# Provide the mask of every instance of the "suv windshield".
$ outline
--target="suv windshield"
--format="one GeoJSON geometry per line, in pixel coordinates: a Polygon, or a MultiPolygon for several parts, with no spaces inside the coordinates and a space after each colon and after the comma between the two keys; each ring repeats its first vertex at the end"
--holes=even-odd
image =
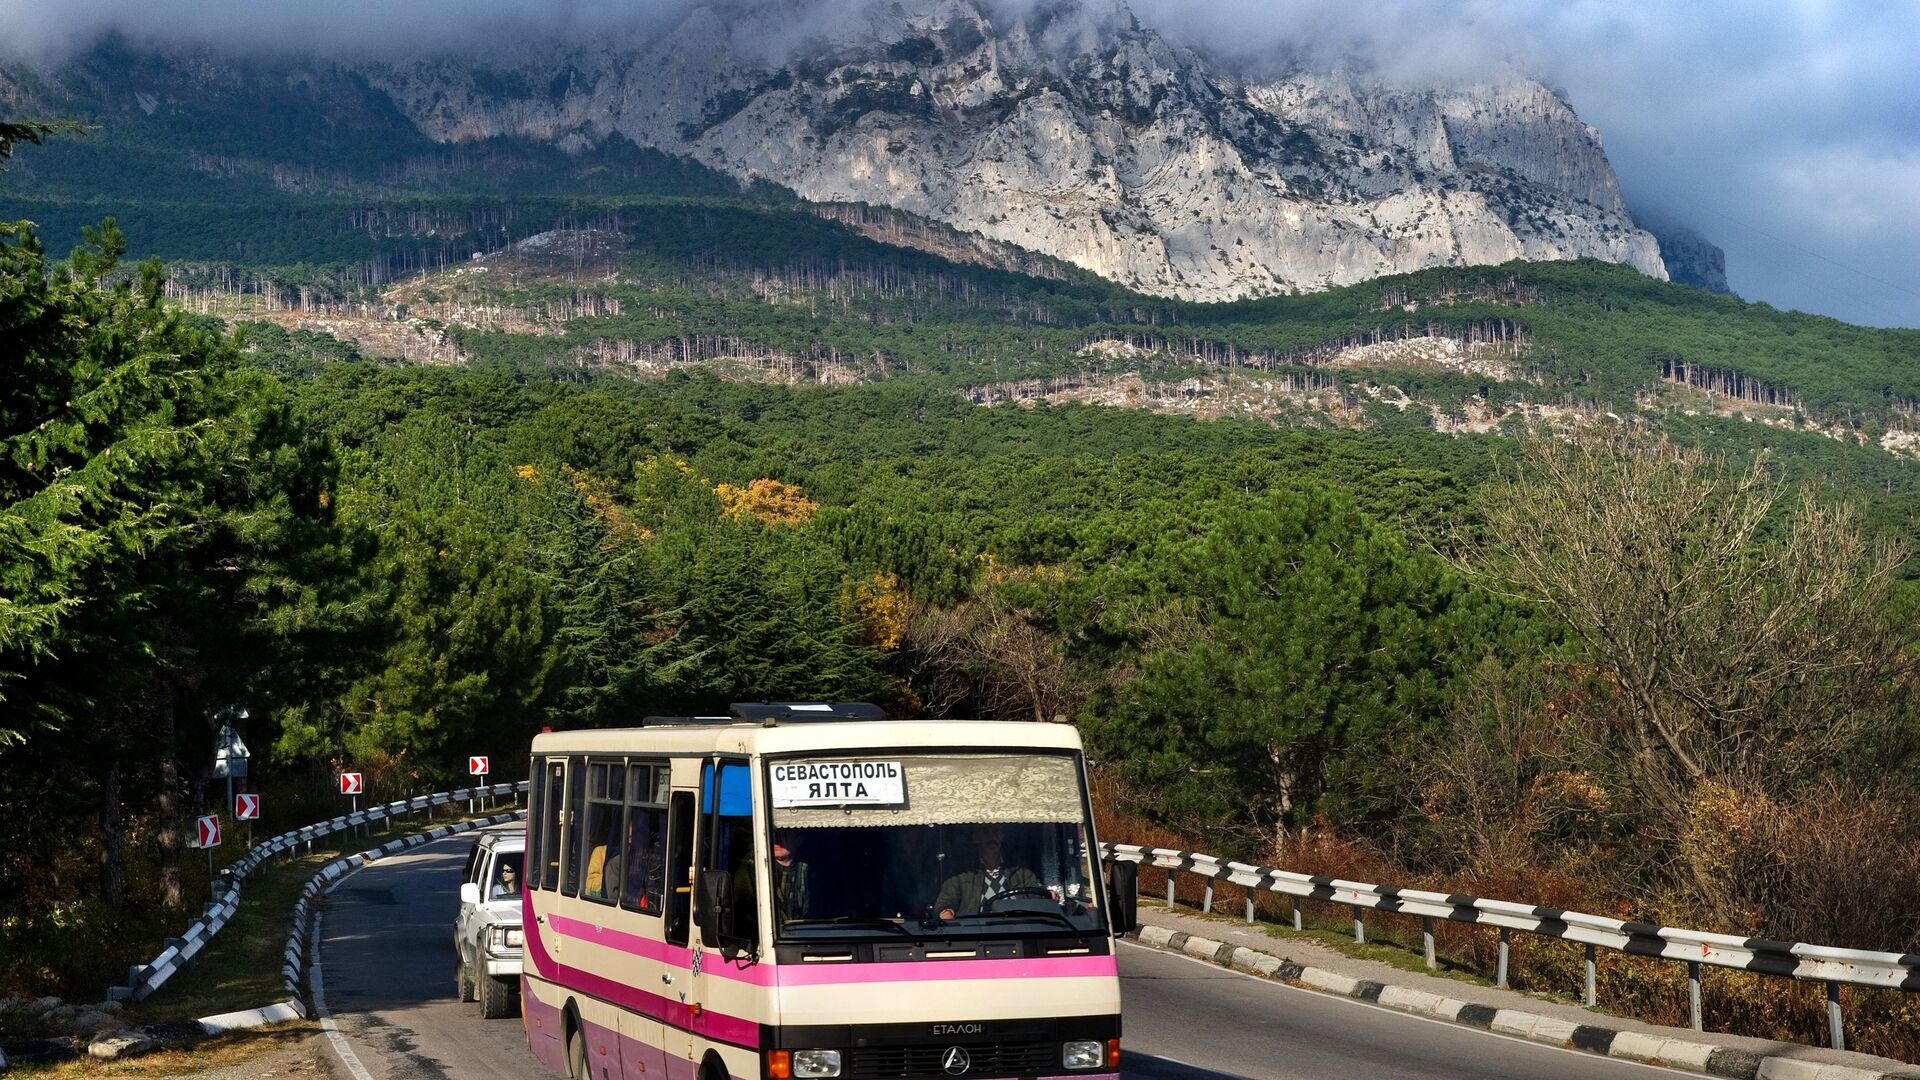
{"type": "Polygon", "coordinates": [[[1001,754],[809,757],[770,762],[774,916],[782,936],[795,939],[848,933],[899,936],[1098,931],[1103,928],[1078,761],[1067,755],[1001,754]]]}

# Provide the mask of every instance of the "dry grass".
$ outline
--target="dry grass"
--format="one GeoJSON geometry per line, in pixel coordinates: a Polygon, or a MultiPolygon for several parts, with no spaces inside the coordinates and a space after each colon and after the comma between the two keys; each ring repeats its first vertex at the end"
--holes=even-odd
{"type": "MultiPolygon", "coordinates": [[[[298,1021],[264,1028],[232,1032],[204,1040],[191,1047],[157,1052],[117,1062],[102,1062],[83,1057],[51,1065],[17,1065],[10,1075],[37,1080],[64,1080],[87,1077],[170,1077],[191,1075],[218,1069],[236,1069],[270,1052],[287,1051],[291,1055],[300,1044],[320,1031],[318,1023],[298,1021]]],[[[297,1063],[275,1071],[277,1075],[328,1075],[323,1064],[304,1069],[297,1063]]]]}

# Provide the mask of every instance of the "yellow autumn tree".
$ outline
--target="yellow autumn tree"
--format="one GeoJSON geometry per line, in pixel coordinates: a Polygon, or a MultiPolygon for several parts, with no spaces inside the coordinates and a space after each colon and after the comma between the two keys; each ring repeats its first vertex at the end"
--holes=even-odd
{"type": "Polygon", "coordinates": [[[720,502],[723,516],[733,518],[750,517],[765,524],[795,526],[807,522],[819,508],[816,502],[806,498],[799,488],[773,479],[762,478],[753,480],[745,488],[723,483],[713,489],[720,502]]]}
{"type": "Polygon", "coordinates": [[[850,618],[862,625],[865,644],[880,650],[891,650],[896,648],[906,633],[911,614],[909,598],[894,573],[881,572],[874,574],[869,581],[849,581],[843,592],[843,606],[850,618]]]}

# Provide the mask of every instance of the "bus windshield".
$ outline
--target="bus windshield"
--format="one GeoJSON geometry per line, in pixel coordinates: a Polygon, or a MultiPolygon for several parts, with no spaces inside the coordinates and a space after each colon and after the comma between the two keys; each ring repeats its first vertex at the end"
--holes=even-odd
{"type": "Polygon", "coordinates": [[[774,921],[784,939],[854,934],[959,936],[1098,931],[1104,927],[1079,767],[1073,756],[1054,754],[899,754],[876,756],[869,751],[856,756],[818,756],[770,761],[774,921]]]}

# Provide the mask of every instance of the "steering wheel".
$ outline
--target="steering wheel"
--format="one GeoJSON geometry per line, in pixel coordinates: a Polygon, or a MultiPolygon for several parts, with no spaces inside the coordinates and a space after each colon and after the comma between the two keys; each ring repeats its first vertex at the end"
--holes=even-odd
{"type": "Polygon", "coordinates": [[[1019,896],[1037,896],[1044,897],[1050,900],[1054,899],[1052,890],[1043,886],[1018,886],[998,893],[982,901],[980,910],[989,911],[993,909],[993,905],[1001,900],[1019,896]]]}

